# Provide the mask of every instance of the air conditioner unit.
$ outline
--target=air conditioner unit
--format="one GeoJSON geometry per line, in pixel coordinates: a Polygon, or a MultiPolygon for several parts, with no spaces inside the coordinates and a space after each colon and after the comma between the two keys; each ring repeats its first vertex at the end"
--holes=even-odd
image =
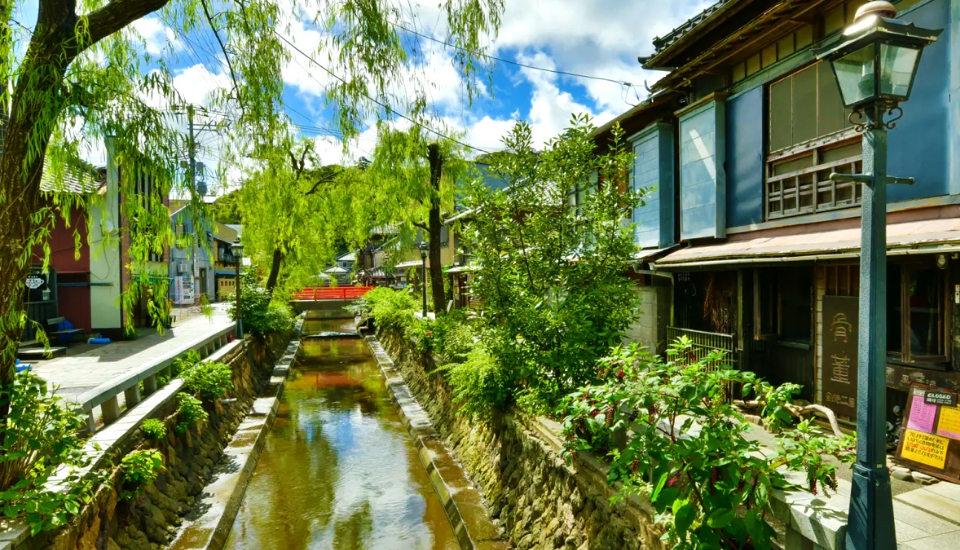
{"type": "Polygon", "coordinates": [[[188,274],[190,271],[190,265],[184,262],[179,262],[177,265],[177,273],[180,274],[188,274]]]}

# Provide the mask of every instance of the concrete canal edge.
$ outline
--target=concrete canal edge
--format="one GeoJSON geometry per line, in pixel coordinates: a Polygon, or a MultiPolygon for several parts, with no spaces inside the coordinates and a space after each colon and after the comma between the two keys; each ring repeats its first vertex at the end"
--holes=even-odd
{"type": "Polygon", "coordinates": [[[279,405],[292,364],[300,348],[300,333],[303,321],[302,316],[296,323],[293,338],[272,371],[270,382],[263,395],[255,400],[249,413],[241,423],[232,439],[223,452],[223,456],[218,464],[218,472],[206,487],[194,506],[194,510],[203,510],[203,514],[186,522],[170,548],[177,550],[222,550],[238,513],[248,485],[275,419],[279,405]]]}
{"type": "Polygon", "coordinates": [[[427,413],[416,400],[399,371],[376,337],[372,335],[364,335],[364,341],[377,362],[392,398],[400,411],[401,419],[416,447],[421,462],[428,473],[434,488],[439,497],[457,538],[463,550],[500,550],[512,547],[506,541],[484,505],[480,493],[469,480],[452,453],[440,440],[427,413]]]}

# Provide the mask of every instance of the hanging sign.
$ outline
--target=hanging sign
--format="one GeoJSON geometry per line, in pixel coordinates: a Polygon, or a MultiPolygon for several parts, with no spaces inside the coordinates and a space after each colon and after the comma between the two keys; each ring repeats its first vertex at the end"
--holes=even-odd
{"type": "Polygon", "coordinates": [[[31,275],[26,278],[25,283],[26,287],[32,290],[40,287],[46,282],[44,278],[35,275],[31,275]]]}
{"type": "Polygon", "coordinates": [[[924,399],[924,403],[934,405],[955,407],[958,403],[958,394],[956,393],[944,391],[935,391],[931,390],[926,392],[924,399]]]}
{"type": "Polygon", "coordinates": [[[858,297],[823,296],[823,312],[824,328],[822,338],[823,360],[822,387],[824,398],[824,404],[838,414],[852,418],[856,417],[858,343],[858,297]]]}

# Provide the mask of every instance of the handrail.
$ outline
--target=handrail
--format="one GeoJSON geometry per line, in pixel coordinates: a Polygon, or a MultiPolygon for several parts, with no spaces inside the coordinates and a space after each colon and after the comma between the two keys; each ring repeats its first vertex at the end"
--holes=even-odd
{"type": "Polygon", "coordinates": [[[81,411],[88,414],[88,432],[95,433],[95,418],[92,411],[97,406],[101,407],[105,426],[119,418],[119,404],[117,398],[122,391],[125,395],[125,400],[128,409],[140,402],[139,382],[144,382],[145,393],[150,394],[156,391],[156,375],[170,368],[177,357],[191,349],[199,352],[203,359],[227,343],[229,335],[234,334],[235,326],[232,322],[214,332],[198,338],[186,345],[166,353],[138,368],[113,378],[104,383],[73,398],[81,411]]]}
{"type": "Polygon", "coordinates": [[[345,301],[358,299],[374,288],[369,286],[364,287],[346,286],[340,286],[338,287],[307,287],[293,294],[294,300],[301,301],[336,300],[341,300],[345,301]]]}

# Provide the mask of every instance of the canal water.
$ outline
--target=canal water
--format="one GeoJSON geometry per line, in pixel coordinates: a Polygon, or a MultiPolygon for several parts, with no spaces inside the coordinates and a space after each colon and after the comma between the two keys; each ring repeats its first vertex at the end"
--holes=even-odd
{"type": "MultiPolygon", "coordinates": [[[[227,549],[443,550],[459,548],[441,504],[388,395],[377,365],[360,338],[304,338],[281,400],[279,411],[227,542],[227,549]]],[[[352,323],[340,320],[306,320],[303,335],[352,331],[352,323]]]]}

